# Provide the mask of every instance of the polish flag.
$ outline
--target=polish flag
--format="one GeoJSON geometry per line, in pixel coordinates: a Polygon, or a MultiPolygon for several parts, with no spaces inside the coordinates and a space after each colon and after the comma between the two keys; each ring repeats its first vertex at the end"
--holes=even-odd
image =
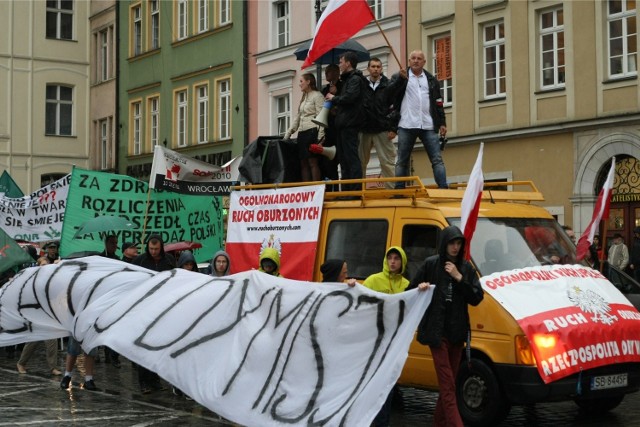
{"type": "Polygon", "coordinates": [[[316,26],[315,33],[306,58],[301,68],[303,69],[311,65],[314,61],[333,48],[349,39],[375,18],[367,1],[365,0],[329,0],[327,5],[316,26]]]}
{"type": "Polygon", "coordinates": [[[483,147],[485,143],[481,143],[477,159],[471,173],[461,204],[461,229],[465,238],[465,259],[470,260],[470,243],[476,227],[479,209],[483,191],[484,182],[482,170],[483,147]]]}
{"type": "Polygon", "coordinates": [[[584,259],[587,253],[589,248],[593,242],[594,235],[598,229],[599,223],[602,219],[608,219],[609,215],[609,208],[615,172],[615,157],[613,157],[610,169],[606,180],[602,188],[596,201],[592,219],[580,238],[577,245],[576,256],[578,260],[584,259]]]}

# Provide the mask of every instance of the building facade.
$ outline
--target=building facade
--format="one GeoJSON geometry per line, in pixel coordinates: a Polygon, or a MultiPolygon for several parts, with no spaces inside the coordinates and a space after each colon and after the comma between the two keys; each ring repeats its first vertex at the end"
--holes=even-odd
{"type": "Polygon", "coordinates": [[[246,140],[245,114],[246,110],[245,79],[245,2],[226,0],[169,1],[149,0],[119,1],[119,65],[118,88],[119,102],[119,140],[118,171],[146,181],[151,168],[154,147],[158,144],[210,163],[220,165],[241,154],[246,140]]]}
{"type": "Polygon", "coordinates": [[[113,172],[117,171],[117,133],[118,117],[116,105],[117,75],[116,61],[117,47],[116,12],[119,3],[115,0],[92,0],[90,4],[90,85],[90,134],[89,155],[90,169],[113,172]]]}
{"type": "MultiPolygon", "coordinates": [[[[296,116],[302,93],[299,87],[300,76],[307,71],[317,75],[318,69],[316,65],[301,71],[302,61],[295,58],[294,51],[313,38],[318,8],[323,11],[328,1],[298,0],[276,0],[272,1],[250,0],[248,4],[249,23],[248,27],[249,37],[248,56],[250,60],[248,73],[250,85],[249,90],[249,140],[252,141],[260,136],[284,135],[296,116]]],[[[388,76],[398,71],[401,63],[405,65],[406,51],[404,18],[407,1],[397,1],[369,0],[368,2],[388,40],[388,45],[374,21],[365,27],[353,38],[365,47],[372,57],[377,57],[382,61],[384,73],[388,76]]],[[[378,176],[380,169],[374,152],[367,173],[378,176]]],[[[325,83],[322,71],[317,85],[320,89],[325,83]]],[[[357,67],[366,74],[367,63],[361,63],[357,67]]]]}
{"type": "MultiPolygon", "coordinates": [[[[616,191],[607,233],[621,232],[630,241],[633,228],[640,225],[640,189],[636,183],[640,154],[640,94],[637,71],[637,10],[634,2],[612,0],[604,1],[463,1],[409,2],[407,29],[408,50],[421,49],[427,54],[427,68],[439,72],[447,115],[449,143],[443,155],[450,183],[466,181],[477,155],[480,142],[485,142],[483,168],[485,180],[533,180],[545,196],[544,206],[562,223],[572,225],[579,236],[591,219],[595,201],[614,156],[617,162],[616,191]]],[[[413,164],[415,173],[431,183],[431,170],[426,154],[416,145],[413,164]]]]}
{"type": "Polygon", "coordinates": [[[85,168],[89,167],[89,145],[90,137],[89,114],[89,22],[90,2],[53,0],[49,1],[0,1],[0,24],[4,30],[0,42],[0,128],[0,166],[10,174],[25,193],[29,193],[69,173],[74,165],[85,168]]]}

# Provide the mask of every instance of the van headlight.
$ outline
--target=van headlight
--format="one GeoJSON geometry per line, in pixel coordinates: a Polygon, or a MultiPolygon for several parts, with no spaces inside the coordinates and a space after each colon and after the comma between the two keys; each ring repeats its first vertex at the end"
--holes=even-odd
{"type": "Polygon", "coordinates": [[[525,335],[519,335],[515,337],[516,355],[516,363],[526,365],[536,365],[536,361],[530,345],[529,341],[525,335]]]}

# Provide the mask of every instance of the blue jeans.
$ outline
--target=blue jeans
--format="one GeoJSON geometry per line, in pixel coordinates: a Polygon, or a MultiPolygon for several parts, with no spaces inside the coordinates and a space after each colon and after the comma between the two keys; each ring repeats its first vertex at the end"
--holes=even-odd
{"type": "MultiPolygon", "coordinates": [[[[445,165],[442,159],[439,143],[439,136],[437,132],[433,130],[411,129],[399,128],[397,133],[398,135],[398,148],[397,159],[395,169],[395,177],[409,176],[409,162],[412,151],[417,138],[420,138],[431,162],[434,178],[439,188],[448,188],[445,165]]],[[[396,188],[405,188],[406,182],[396,182],[396,188]]]]}

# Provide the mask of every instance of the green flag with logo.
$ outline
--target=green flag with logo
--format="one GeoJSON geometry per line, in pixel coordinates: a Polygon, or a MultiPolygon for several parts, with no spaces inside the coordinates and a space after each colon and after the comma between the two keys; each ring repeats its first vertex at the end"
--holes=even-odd
{"type": "Polygon", "coordinates": [[[5,197],[12,198],[20,198],[24,196],[24,194],[17,184],[15,182],[8,172],[5,169],[0,177],[0,193],[4,193],[5,197]]]}
{"type": "Polygon", "coordinates": [[[34,262],[34,259],[9,236],[0,228],[0,273],[4,272],[13,267],[25,264],[29,264],[34,262]]]}

